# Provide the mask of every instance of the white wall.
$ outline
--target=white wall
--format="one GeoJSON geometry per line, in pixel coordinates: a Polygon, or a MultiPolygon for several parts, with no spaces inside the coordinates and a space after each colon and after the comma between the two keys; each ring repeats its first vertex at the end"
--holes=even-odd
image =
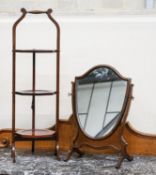
{"type": "MultiPolygon", "coordinates": [[[[61,118],[68,118],[71,113],[71,100],[67,93],[71,91],[71,82],[76,75],[80,75],[93,66],[99,64],[109,64],[115,67],[122,74],[126,76],[131,77],[134,84],[134,98],[128,119],[137,130],[150,133],[156,133],[156,119],[155,100],[156,96],[155,92],[156,86],[155,62],[156,54],[156,17],[148,16],[81,16],[55,16],[61,25],[61,118]]],[[[1,40],[0,49],[0,118],[0,128],[11,128],[11,72],[12,68],[11,45],[11,27],[17,16],[14,17],[4,16],[0,18],[0,36],[1,40]]],[[[51,34],[49,38],[49,32],[51,28],[48,27],[48,22],[42,18],[38,18],[34,20],[30,17],[21,27],[21,31],[26,32],[30,29],[30,32],[34,32],[40,36],[33,42],[34,37],[24,34],[22,39],[22,34],[19,35],[19,42],[24,44],[18,46],[25,48],[28,40],[32,41],[28,46],[31,47],[32,43],[39,47],[48,47],[48,40],[52,38],[51,34]],[[47,38],[44,45],[41,41],[45,37],[47,38]],[[45,33],[40,32],[44,29],[45,33]],[[34,29],[36,25],[37,30],[34,29]]],[[[51,117],[54,113],[52,110],[52,97],[41,97],[38,102],[39,109],[38,110],[39,119],[37,123],[38,127],[45,127],[50,126],[52,121],[51,117]]],[[[50,66],[52,62],[48,56],[41,58],[39,55],[38,70],[38,86],[50,89],[53,85],[52,84],[50,71],[52,71],[50,66]],[[45,83],[47,79],[49,83],[45,83]]],[[[31,124],[28,119],[31,119],[31,112],[30,107],[31,103],[31,99],[27,97],[18,97],[17,107],[18,106],[17,114],[18,118],[17,127],[29,127],[31,124]]],[[[29,54],[29,57],[18,58],[19,62],[18,67],[18,72],[20,76],[18,77],[18,88],[29,88],[31,83],[29,79],[31,75],[31,59],[29,54]],[[24,78],[20,77],[22,74],[24,78]]]]}
{"type": "Polygon", "coordinates": [[[51,8],[57,13],[100,13],[98,12],[103,13],[109,11],[113,12],[114,11],[122,10],[125,11],[129,10],[135,13],[137,13],[134,11],[139,11],[139,14],[142,11],[147,11],[144,9],[153,9],[154,13],[156,11],[156,7],[155,0],[36,0],[8,0],[1,0],[0,7],[0,12],[7,12],[11,13],[15,12],[18,13],[20,9],[20,8],[24,7],[27,9],[44,9],[51,8]]]}

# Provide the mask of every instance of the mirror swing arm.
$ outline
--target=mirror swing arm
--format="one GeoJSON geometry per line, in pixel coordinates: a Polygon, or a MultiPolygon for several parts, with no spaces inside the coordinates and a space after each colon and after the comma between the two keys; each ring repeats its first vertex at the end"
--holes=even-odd
{"type": "MultiPolygon", "coordinates": [[[[74,127],[76,131],[75,135],[73,139],[71,148],[67,157],[66,160],[67,162],[71,157],[72,153],[75,152],[81,157],[84,153],[83,147],[84,149],[88,148],[91,150],[99,150],[97,151],[108,149],[120,155],[119,159],[115,167],[119,169],[124,159],[127,159],[128,161],[132,161],[133,157],[128,154],[127,148],[128,144],[125,139],[123,135],[127,117],[129,112],[131,101],[133,99],[132,95],[133,85],[131,82],[131,79],[123,77],[117,70],[112,67],[108,65],[99,65],[94,67],[89,70],[84,74],[82,76],[76,77],[74,82],[72,82],[72,105],[73,113],[72,115],[73,119],[74,127]],[[123,100],[123,104],[121,110],[121,112],[119,113],[105,126],[106,130],[112,125],[114,119],[114,121],[116,120],[116,123],[114,127],[110,131],[105,134],[107,135],[98,138],[96,134],[94,138],[84,131],[80,122],[80,121],[77,110],[78,110],[78,106],[77,101],[78,100],[77,85],[79,80],[79,84],[86,84],[91,82],[93,80],[89,79],[93,73],[97,72],[97,76],[99,70],[107,70],[107,77],[103,78],[103,80],[98,79],[100,78],[95,78],[93,83],[92,88],[90,95],[90,99],[88,105],[89,107],[93,96],[93,92],[95,84],[98,85],[98,83],[107,83],[112,82],[110,84],[110,88],[108,94],[108,98],[105,110],[105,116],[107,112],[108,113],[118,113],[116,112],[111,112],[107,111],[107,108],[109,108],[111,99],[112,97],[112,84],[115,82],[126,82],[125,95],[123,100]],[[118,119],[117,121],[116,119],[117,117],[118,119]],[[85,78],[88,77],[88,79],[85,78]],[[110,75],[108,74],[111,73],[110,75]]],[[[89,113],[88,111],[86,118],[88,117],[89,113]]],[[[96,121],[98,117],[99,116],[96,116],[96,121]]],[[[94,127],[95,123],[93,126],[94,127]]]]}

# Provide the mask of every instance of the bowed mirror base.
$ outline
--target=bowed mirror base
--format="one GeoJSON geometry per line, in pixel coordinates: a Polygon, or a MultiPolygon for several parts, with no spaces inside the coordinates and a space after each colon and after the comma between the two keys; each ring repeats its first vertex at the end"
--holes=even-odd
{"type": "Polygon", "coordinates": [[[132,87],[131,80],[124,77],[116,71],[113,67],[106,65],[99,65],[92,68],[81,76],[75,78],[75,82],[72,83],[72,95],[73,115],[75,132],[76,134],[70,151],[66,160],[69,160],[73,152],[77,152],[81,156],[84,154],[85,150],[93,149],[97,152],[101,150],[108,149],[111,153],[115,153],[119,155],[119,159],[116,168],[120,167],[123,160],[126,159],[130,161],[132,160],[132,157],[128,154],[127,149],[128,144],[124,138],[123,133],[125,125],[126,119],[128,115],[129,110],[132,97],[132,87]]]}

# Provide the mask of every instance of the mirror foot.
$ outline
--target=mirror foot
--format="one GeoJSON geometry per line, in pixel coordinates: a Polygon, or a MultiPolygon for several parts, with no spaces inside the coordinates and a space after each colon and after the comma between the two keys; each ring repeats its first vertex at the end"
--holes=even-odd
{"type": "Polygon", "coordinates": [[[74,151],[75,152],[80,156],[78,156],[79,158],[83,156],[85,154],[83,152],[76,147],[72,148],[69,152],[67,158],[63,161],[68,161],[71,157],[74,151]]]}
{"type": "Polygon", "coordinates": [[[84,154],[82,151],[77,148],[74,148],[74,150],[79,156],[77,157],[82,157],[84,154]]]}
{"type": "Polygon", "coordinates": [[[73,151],[73,147],[72,150],[69,151],[66,159],[63,160],[66,162],[71,158],[73,151]]]}
{"type": "Polygon", "coordinates": [[[126,158],[128,161],[133,161],[133,156],[127,155],[126,158]]]}
{"type": "Polygon", "coordinates": [[[116,166],[114,167],[117,169],[119,169],[120,168],[122,163],[124,159],[127,159],[129,161],[133,161],[133,156],[131,156],[128,154],[125,155],[119,158],[119,160],[116,166]]]}
{"type": "Polygon", "coordinates": [[[115,168],[118,169],[120,168],[122,163],[125,158],[125,156],[121,156],[118,161],[117,166],[116,164],[115,168]]]}

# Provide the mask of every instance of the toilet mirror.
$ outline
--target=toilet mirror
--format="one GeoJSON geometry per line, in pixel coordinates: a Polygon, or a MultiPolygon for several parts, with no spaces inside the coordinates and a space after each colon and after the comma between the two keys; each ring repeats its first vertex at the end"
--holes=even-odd
{"type": "Polygon", "coordinates": [[[123,77],[116,69],[111,66],[107,65],[99,65],[90,69],[84,74],[80,76],[75,77],[75,80],[72,84],[72,89],[73,125],[75,129],[75,135],[73,139],[71,149],[66,160],[69,160],[73,152],[77,152],[81,156],[86,152],[95,150],[96,151],[101,151],[105,149],[108,149],[114,153],[118,154],[120,158],[116,165],[116,169],[120,167],[122,162],[125,158],[131,162],[132,158],[128,153],[127,148],[128,145],[125,139],[123,134],[127,117],[129,110],[132,97],[132,88],[131,79],[123,77]]]}

